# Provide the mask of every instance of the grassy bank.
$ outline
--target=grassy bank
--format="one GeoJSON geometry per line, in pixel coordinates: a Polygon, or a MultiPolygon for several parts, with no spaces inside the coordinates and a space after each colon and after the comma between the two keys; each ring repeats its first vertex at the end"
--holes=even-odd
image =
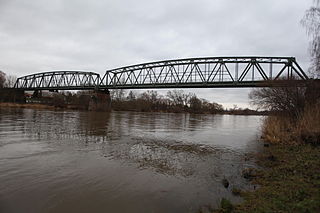
{"type": "MultiPolygon", "coordinates": [[[[253,177],[253,182],[259,185],[259,188],[253,192],[241,192],[241,196],[246,200],[241,204],[234,207],[234,212],[320,212],[320,147],[315,147],[311,145],[272,145],[266,149],[262,154],[258,156],[258,164],[265,168],[255,173],[255,177],[253,177]]],[[[225,212],[227,211],[221,210],[219,212],[225,212]]]]}
{"type": "Polygon", "coordinates": [[[240,192],[240,196],[244,197],[244,202],[238,205],[234,206],[229,202],[224,199],[221,203],[221,209],[214,212],[320,212],[320,146],[315,147],[311,145],[298,145],[294,144],[288,145],[279,144],[277,145],[271,145],[265,148],[264,152],[257,157],[258,164],[264,168],[251,173],[252,182],[260,186],[254,191],[240,192]]]}
{"type": "Polygon", "coordinates": [[[244,176],[252,181],[252,183],[257,184],[258,188],[254,191],[241,192],[238,194],[244,198],[244,202],[238,205],[233,206],[230,202],[224,199],[221,202],[221,208],[214,212],[320,212],[320,105],[316,104],[311,107],[307,107],[299,117],[294,119],[284,115],[270,116],[265,119],[262,131],[263,139],[266,143],[263,151],[257,155],[256,159],[257,163],[261,168],[260,170],[247,171],[244,176]]]}
{"type": "Polygon", "coordinates": [[[279,116],[269,116],[264,122],[262,130],[262,134],[264,141],[274,144],[309,144],[320,145],[319,138],[320,140],[320,103],[319,103],[312,106],[308,106],[301,114],[298,118],[293,118],[289,116],[277,115],[279,116]]]}

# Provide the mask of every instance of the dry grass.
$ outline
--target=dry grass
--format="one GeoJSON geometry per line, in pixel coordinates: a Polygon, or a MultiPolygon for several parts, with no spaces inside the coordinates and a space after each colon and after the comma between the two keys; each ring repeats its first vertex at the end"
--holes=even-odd
{"type": "Polygon", "coordinates": [[[24,108],[41,109],[54,109],[54,106],[52,106],[41,104],[26,104],[10,103],[0,103],[0,107],[7,107],[20,108],[24,108]]]}
{"type": "Polygon", "coordinates": [[[297,144],[306,142],[309,143],[315,143],[319,144],[320,130],[320,104],[316,104],[306,108],[303,114],[296,120],[284,115],[282,116],[270,116],[265,119],[262,129],[262,136],[265,141],[270,143],[274,143],[297,144]]]}
{"type": "Polygon", "coordinates": [[[311,134],[318,133],[319,135],[320,131],[320,103],[318,104],[317,104],[312,107],[307,107],[304,113],[301,118],[302,119],[299,119],[297,126],[297,130],[298,130],[300,134],[310,133],[311,134]]]}
{"type": "Polygon", "coordinates": [[[320,212],[320,172],[320,160],[320,103],[310,106],[306,107],[303,113],[296,119],[284,115],[270,116],[265,119],[262,133],[265,141],[269,142],[271,145],[266,147],[263,152],[257,155],[257,162],[260,167],[265,169],[258,170],[246,171],[244,172],[255,172],[259,175],[252,175],[252,182],[260,186],[254,191],[241,191],[240,194],[244,199],[243,203],[227,208],[221,204],[221,208],[213,212],[298,212],[320,212]]]}
{"type": "Polygon", "coordinates": [[[268,116],[264,121],[262,129],[262,136],[264,141],[271,143],[293,143],[297,141],[293,140],[295,135],[295,128],[294,124],[289,117],[285,116],[268,116]]]}

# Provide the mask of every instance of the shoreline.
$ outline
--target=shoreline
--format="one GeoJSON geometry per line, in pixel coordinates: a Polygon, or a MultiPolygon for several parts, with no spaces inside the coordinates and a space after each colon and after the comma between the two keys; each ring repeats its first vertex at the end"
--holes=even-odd
{"type": "Polygon", "coordinates": [[[257,165],[262,169],[255,169],[243,174],[250,182],[259,186],[253,191],[238,191],[238,195],[244,199],[242,203],[233,205],[228,200],[222,199],[220,204],[220,208],[212,212],[224,213],[229,212],[320,212],[320,146],[305,144],[267,144],[261,152],[256,155],[256,159],[257,165]]]}
{"type": "MultiPolygon", "coordinates": [[[[36,109],[40,109],[61,110],[67,110],[86,111],[90,111],[88,110],[81,109],[76,106],[72,105],[67,105],[64,107],[58,107],[46,104],[38,103],[20,103],[4,102],[0,102],[0,109],[1,107],[14,108],[21,108],[36,109]]],[[[180,111],[182,112],[162,111],[149,111],[129,110],[119,110],[111,109],[111,111],[116,111],[135,112],[156,113],[183,113],[196,114],[200,114],[207,115],[205,114],[218,115],[232,115],[253,116],[265,116],[269,114],[265,112],[259,112],[255,113],[249,112],[251,113],[232,112],[228,111],[213,113],[199,113],[180,111]]]]}
{"type": "Polygon", "coordinates": [[[15,108],[21,108],[38,109],[57,109],[53,106],[47,105],[46,104],[24,103],[14,103],[6,102],[2,102],[1,104],[0,102],[0,107],[15,108]]]}

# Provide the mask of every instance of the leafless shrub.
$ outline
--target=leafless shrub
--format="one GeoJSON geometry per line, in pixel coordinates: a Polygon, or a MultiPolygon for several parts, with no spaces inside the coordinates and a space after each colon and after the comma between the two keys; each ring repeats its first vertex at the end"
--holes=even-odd
{"type": "Polygon", "coordinates": [[[301,19],[301,23],[306,29],[307,33],[311,38],[310,46],[309,48],[312,61],[312,70],[314,74],[318,77],[320,77],[320,1],[318,0],[314,0],[314,5],[307,10],[302,20],[301,19]]]}
{"type": "Polygon", "coordinates": [[[5,80],[4,87],[10,88],[14,87],[14,85],[17,79],[17,77],[13,75],[7,75],[5,80]]]}
{"type": "Polygon", "coordinates": [[[6,74],[4,72],[0,71],[0,88],[3,88],[5,85],[6,78],[6,74]]]}
{"type": "Polygon", "coordinates": [[[259,108],[277,112],[281,112],[294,118],[297,118],[303,111],[305,104],[305,94],[306,88],[292,85],[288,86],[282,87],[268,87],[256,89],[250,92],[249,96],[252,104],[258,106],[259,108]]]}

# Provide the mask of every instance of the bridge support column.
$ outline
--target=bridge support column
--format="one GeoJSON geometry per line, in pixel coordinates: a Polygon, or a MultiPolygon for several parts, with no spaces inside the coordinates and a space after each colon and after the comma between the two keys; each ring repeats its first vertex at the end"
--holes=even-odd
{"type": "Polygon", "coordinates": [[[111,101],[110,94],[108,90],[96,90],[96,91],[92,93],[91,98],[89,102],[88,110],[91,111],[111,111],[111,101]]]}
{"type": "Polygon", "coordinates": [[[32,98],[41,98],[42,96],[42,91],[40,90],[35,90],[32,95],[32,98]]]}

